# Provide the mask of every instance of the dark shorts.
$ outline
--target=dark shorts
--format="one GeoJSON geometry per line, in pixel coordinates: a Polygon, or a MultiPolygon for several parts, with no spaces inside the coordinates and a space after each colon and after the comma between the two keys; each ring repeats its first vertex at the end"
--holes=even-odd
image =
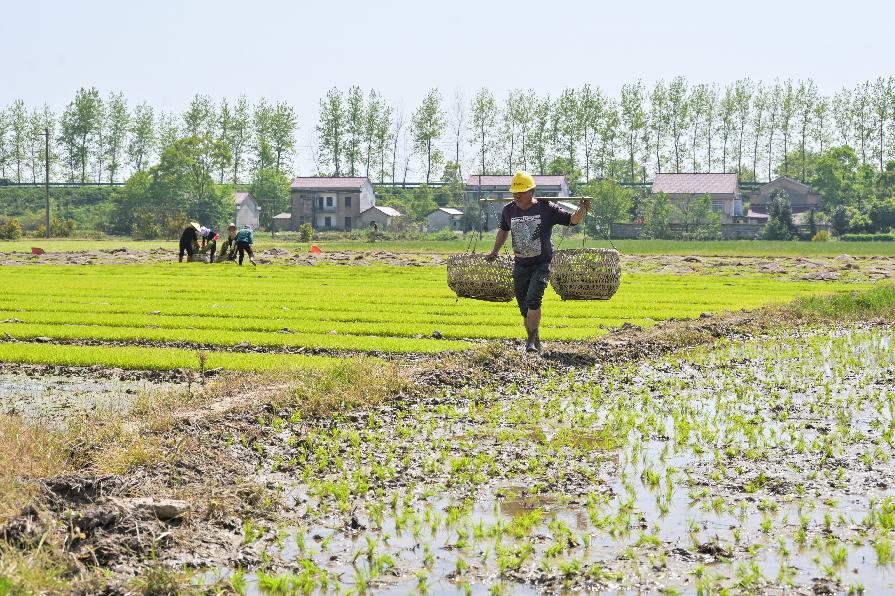
{"type": "Polygon", "coordinates": [[[550,268],[550,261],[529,265],[514,264],[513,274],[515,294],[520,311],[523,317],[527,316],[528,310],[536,310],[540,308],[545,290],[549,282],[550,268]]]}
{"type": "Polygon", "coordinates": [[[182,257],[186,254],[191,259],[194,255],[194,248],[192,242],[185,242],[187,243],[181,241],[179,247],[180,253],[179,251],[179,256],[182,257]]]}

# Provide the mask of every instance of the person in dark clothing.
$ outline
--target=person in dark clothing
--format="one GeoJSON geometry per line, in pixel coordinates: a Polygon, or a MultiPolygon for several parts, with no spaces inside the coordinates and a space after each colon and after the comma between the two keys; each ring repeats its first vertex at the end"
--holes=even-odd
{"type": "Polygon", "coordinates": [[[228,226],[228,236],[222,243],[221,249],[218,258],[218,262],[233,261],[236,259],[236,241],[237,229],[235,224],[231,223],[228,226]]]}
{"type": "Polygon", "coordinates": [[[552,203],[534,199],[536,185],[532,176],[526,172],[520,171],[514,175],[510,188],[514,201],[504,206],[493,250],[486,258],[491,261],[496,258],[508,235],[512,232],[512,244],[514,255],[513,277],[515,294],[527,333],[526,351],[541,352],[539,332],[542,299],[548,283],[553,250],[551,239],[553,225],[577,225],[585,216],[591,204],[587,199],[582,200],[577,211],[573,214],[566,213],[552,203]]]}
{"type": "Polygon", "coordinates": [[[251,229],[248,225],[245,225],[243,229],[238,232],[235,238],[236,248],[238,255],[238,264],[241,266],[243,262],[244,253],[248,253],[250,263],[254,266],[256,265],[253,256],[252,243],[253,245],[253,233],[251,229]]]}
{"type": "Polygon", "coordinates": [[[198,223],[193,222],[185,228],[180,238],[179,245],[179,262],[183,262],[184,254],[188,257],[188,262],[191,261],[199,245],[199,233],[200,227],[198,223]]]}
{"type": "Polygon", "coordinates": [[[209,263],[214,263],[216,253],[218,234],[213,230],[204,226],[200,226],[200,234],[202,239],[200,252],[209,254],[209,263]]]}

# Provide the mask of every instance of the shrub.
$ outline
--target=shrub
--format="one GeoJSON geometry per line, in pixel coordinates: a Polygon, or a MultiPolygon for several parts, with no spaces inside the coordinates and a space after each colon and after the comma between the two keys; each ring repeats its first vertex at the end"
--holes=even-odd
{"type": "Polygon", "coordinates": [[[22,231],[21,226],[18,220],[14,218],[4,218],[0,220],[0,239],[7,240],[18,240],[22,235],[22,231]]]}
{"type": "Polygon", "coordinates": [[[429,236],[430,239],[438,241],[445,241],[454,240],[456,237],[455,233],[449,228],[446,227],[431,234],[429,236]]]}
{"type": "Polygon", "coordinates": [[[860,233],[854,233],[850,234],[843,234],[840,240],[847,241],[865,242],[872,241],[895,241],[895,233],[864,234],[860,233]]]}
{"type": "Polygon", "coordinates": [[[825,242],[830,240],[830,235],[829,231],[825,230],[819,230],[812,236],[811,241],[814,242],[825,242]]]}
{"type": "Polygon", "coordinates": [[[298,230],[299,236],[299,240],[302,242],[310,242],[313,238],[313,228],[309,223],[305,223],[300,226],[298,230]]]}

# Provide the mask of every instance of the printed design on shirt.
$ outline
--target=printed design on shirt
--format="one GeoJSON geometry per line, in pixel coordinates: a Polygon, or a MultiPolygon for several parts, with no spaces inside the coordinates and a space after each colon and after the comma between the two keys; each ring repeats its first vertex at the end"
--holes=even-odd
{"type": "Polygon", "coordinates": [[[520,258],[526,258],[541,256],[541,241],[540,237],[541,229],[541,215],[532,215],[530,216],[521,216],[511,218],[511,225],[512,243],[514,254],[520,258]]]}

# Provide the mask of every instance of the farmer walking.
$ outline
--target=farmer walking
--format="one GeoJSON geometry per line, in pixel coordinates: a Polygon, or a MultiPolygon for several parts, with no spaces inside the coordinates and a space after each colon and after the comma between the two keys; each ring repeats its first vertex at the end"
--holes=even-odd
{"type": "Polygon", "coordinates": [[[184,255],[188,256],[186,261],[190,262],[199,246],[199,241],[200,225],[196,222],[192,222],[184,230],[180,238],[179,245],[179,262],[183,262],[184,255]]]}
{"type": "Polygon", "coordinates": [[[238,255],[238,264],[241,266],[243,262],[244,252],[248,253],[250,263],[255,267],[256,264],[253,258],[253,252],[252,248],[253,240],[253,233],[249,225],[245,225],[243,229],[238,232],[235,238],[236,248],[238,255]]]}
{"type": "Polygon", "coordinates": [[[574,215],[563,211],[555,204],[545,200],[534,201],[536,184],[529,172],[519,171],[512,178],[510,189],[514,200],[503,208],[493,250],[486,258],[490,261],[496,258],[508,235],[512,233],[512,245],[514,256],[513,278],[515,294],[527,334],[525,349],[529,352],[541,352],[539,332],[542,299],[548,283],[553,250],[551,239],[553,225],[577,225],[585,216],[591,205],[590,200],[583,199],[574,215]]]}

